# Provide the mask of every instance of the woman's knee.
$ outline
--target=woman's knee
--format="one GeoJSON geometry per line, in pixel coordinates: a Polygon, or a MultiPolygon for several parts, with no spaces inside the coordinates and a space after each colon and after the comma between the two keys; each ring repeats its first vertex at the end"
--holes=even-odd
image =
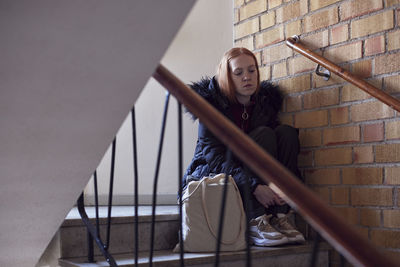
{"type": "Polygon", "coordinates": [[[279,125],[279,126],[275,128],[275,132],[278,139],[281,139],[286,142],[295,143],[299,143],[298,134],[298,129],[288,125],[279,125]]]}
{"type": "Polygon", "coordinates": [[[264,149],[274,156],[276,156],[277,150],[277,139],[275,131],[271,128],[269,127],[262,126],[255,128],[251,133],[250,131],[249,136],[259,145],[264,149]]]}

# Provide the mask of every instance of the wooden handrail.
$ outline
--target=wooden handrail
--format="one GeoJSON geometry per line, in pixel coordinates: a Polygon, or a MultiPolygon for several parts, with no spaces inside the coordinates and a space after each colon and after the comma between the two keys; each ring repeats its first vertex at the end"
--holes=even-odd
{"type": "Polygon", "coordinates": [[[286,45],[294,50],[327,69],[334,73],[340,77],[356,86],[381,101],[395,110],[400,111],[400,101],[388,94],[377,88],[360,78],[346,70],[342,68],[325,58],[313,52],[300,43],[299,42],[299,36],[293,36],[286,39],[286,45]]]}
{"type": "Polygon", "coordinates": [[[262,149],[250,138],[245,134],[200,96],[188,87],[163,66],[159,64],[153,76],[158,82],[166,88],[201,121],[225,144],[266,183],[272,182],[286,195],[291,206],[297,210],[333,247],[348,259],[352,264],[360,266],[397,266],[390,259],[384,256],[363,237],[358,234],[353,226],[348,223],[345,219],[337,215],[329,205],[322,201],[319,197],[303,184],[290,172],[271,156],[262,149]]]}

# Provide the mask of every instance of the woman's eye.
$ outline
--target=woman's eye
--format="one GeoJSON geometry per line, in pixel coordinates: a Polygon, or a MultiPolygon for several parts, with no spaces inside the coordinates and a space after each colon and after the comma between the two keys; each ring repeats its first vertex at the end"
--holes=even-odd
{"type": "Polygon", "coordinates": [[[242,71],[237,71],[239,72],[234,72],[234,74],[238,76],[242,74],[242,71]]]}

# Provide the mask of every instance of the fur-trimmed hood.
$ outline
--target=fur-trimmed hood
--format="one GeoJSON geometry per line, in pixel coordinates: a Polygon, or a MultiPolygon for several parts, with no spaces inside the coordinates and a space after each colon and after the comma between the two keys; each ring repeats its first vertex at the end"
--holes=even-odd
{"type": "MultiPolygon", "coordinates": [[[[215,76],[211,78],[206,76],[202,78],[198,81],[190,84],[189,85],[192,89],[205,99],[217,109],[224,113],[228,110],[231,104],[226,96],[222,94],[215,76]]],[[[256,95],[252,96],[252,100],[255,101],[256,105],[257,106],[266,108],[268,106],[274,110],[274,113],[278,113],[281,108],[282,104],[283,97],[278,87],[268,81],[261,81],[260,84],[260,88],[256,95]]],[[[198,118],[192,114],[191,114],[194,121],[198,118]]]]}

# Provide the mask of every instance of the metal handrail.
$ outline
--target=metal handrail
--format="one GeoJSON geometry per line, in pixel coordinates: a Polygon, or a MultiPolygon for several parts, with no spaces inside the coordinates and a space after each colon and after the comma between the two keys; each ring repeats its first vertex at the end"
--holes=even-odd
{"type": "Polygon", "coordinates": [[[251,139],[220,113],[205,100],[177,78],[163,66],[159,65],[153,75],[153,77],[181,102],[189,110],[205,124],[209,130],[213,132],[230,150],[256,173],[260,179],[267,183],[272,182],[287,196],[289,204],[299,212],[320,234],[324,238],[339,252],[347,258],[349,262],[355,265],[374,266],[397,266],[392,260],[385,256],[369,243],[369,241],[356,232],[353,226],[335,213],[331,207],[324,202],[314,193],[304,185],[290,172],[271,156],[262,149],[251,139]]]}
{"type": "Polygon", "coordinates": [[[367,82],[332,62],[325,58],[313,52],[309,49],[303,45],[299,43],[300,38],[297,36],[293,36],[286,39],[286,45],[301,54],[339,76],[340,77],[356,86],[371,95],[392,108],[400,112],[400,101],[390,95],[379,89],[373,86],[367,82]]]}

